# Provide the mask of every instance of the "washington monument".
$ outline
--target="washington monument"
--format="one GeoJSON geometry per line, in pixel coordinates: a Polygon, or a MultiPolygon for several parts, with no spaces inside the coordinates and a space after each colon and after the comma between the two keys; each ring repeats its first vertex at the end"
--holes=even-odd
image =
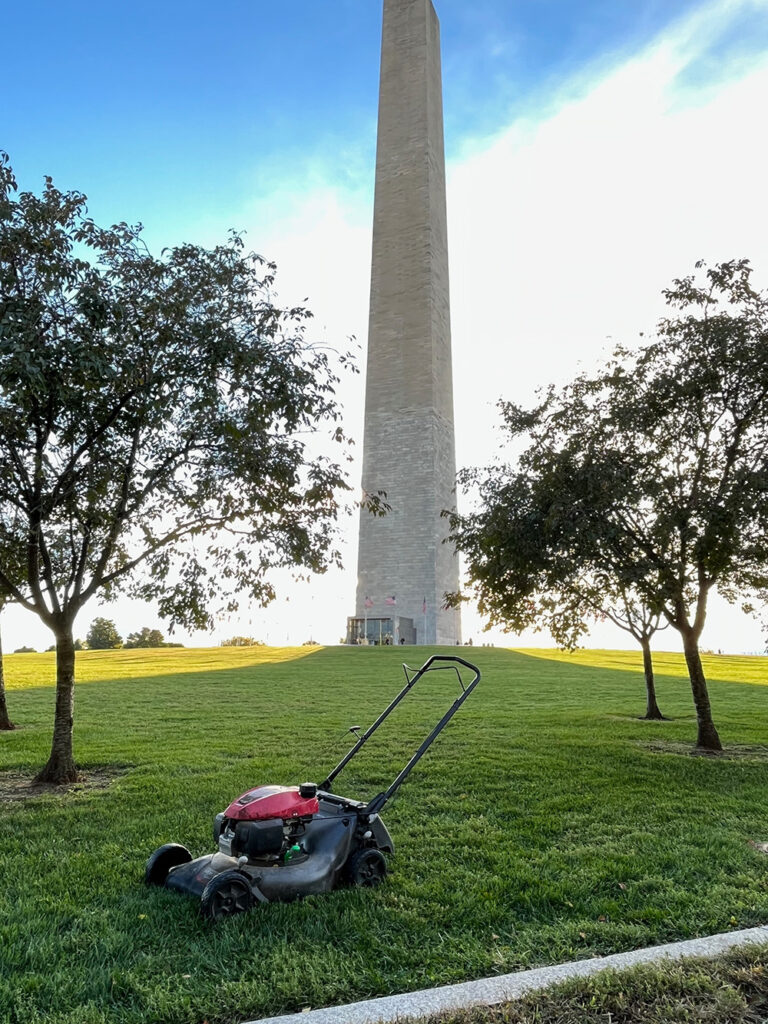
{"type": "Polygon", "coordinates": [[[441,511],[455,506],[455,459],[442,89],[439,23],[431,0],[384,0],[362,481],[364,494],[384,492],[391,510],[384,518],[361,512],[355,617],[349,620],[348,641],[455,645],[461,640],[459,611],[444,609],[444,593],[458,590],[458,561],[451,545],[442,543],[448,532],[441,511]]]}

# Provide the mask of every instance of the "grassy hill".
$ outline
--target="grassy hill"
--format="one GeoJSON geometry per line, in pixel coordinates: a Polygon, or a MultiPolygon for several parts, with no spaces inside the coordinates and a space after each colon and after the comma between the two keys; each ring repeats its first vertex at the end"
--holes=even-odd
{"type": "MultiPolygon", "coordinates": [[[[608,952],[768,921],[768,858],[750,843],[768,841],[767,659],[720,657],[705,659],[716,721],[731,757],[689,757],[696,727],[682,657],[659,656],[659,701],[670,722],[643,723],[644,692],[639,653],[462,650],[482,668],[483,682],[384,814],[397,846],[388,883],[376,892],[343,891],[291,905],[269,905],[216,927],[201,922],[194,902],[141,885],[144,860],[163,841],[181,840],[197,855],[209,851],[212,816],[252,784],[320,779],[349,746],[348,725],[368,725],[400,686],[402,658],[418,665],[430,651],[410,648],[251,649],[86,652],[78,657],[76,752],[87,778],[108,786],[18,800],[18,786],[47,756],[52,718],[53,655],[20,655],[6,658],[10,711],[20,730],[0,736],[0,1019],[15,1024],[219,1024],[608,952]]],[[[353,796],[372,795],[390,780],[453,696],[453,685],[447,672],[425,681],[338,781],[337,790],[353,796]]]]}

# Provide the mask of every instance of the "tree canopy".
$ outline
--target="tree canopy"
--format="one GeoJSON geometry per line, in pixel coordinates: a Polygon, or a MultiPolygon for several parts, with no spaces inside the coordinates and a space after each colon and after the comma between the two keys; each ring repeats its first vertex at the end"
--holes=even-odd
{"type": "Polygon", "coordinates": [[[88,648],[92,650],[112,650],[122,646],[123,641],[114,622],[103,617],[97,617],[90,625],[86,638],[88,648]]]}
{"type": "MultiPolygon", "coordinates": [[[[659,323],[656,337],[637,351],[619,347],[610,363],[595,376],[582,375],[564,389],[549,389],[534,410],[501,404],[507,434],[528,444],[517,463],[465,474],[464,483],[479,485],[480,505],[476,514],[452,519],[452,538],[467,555],[470,583],[479,595],[483,612],[513,628],[528,624],[536,600],[554,592],[561,603],[574,593],[573,583],[633,595],[652,616],[660,616],[681,634],[698,717],[698,745],[719,749],[698,648],[712,588],[749,608],[749,595],[764,599],[768,584],[768,296],[752,289],[750,264],[744,259],[706,268],[703,282],[696,275],[678,280],[663,294],[674,313],[659,323]]],[[[568,630],[579,629],[589,602],[576,600],[559,622],[568,630]]]]}
{"type": "Polygon", "coordinates": [[[165,639],[163,633],[159,630],[148,627],[144,627],[139,630],[129,634],[124,645],[126,649],[142,649],[159,648],[165,646],[165,639]]]}
{"type": "Polygon", "coordinates": [[[239,234],[211,250],[187,243],[153,256],[142,241],[141,226],[98,227],[89,216],[82,193],[59,191],[48,177],[41,196],[18,191],[7,157],[0,158],[0,593],[37,615],[55,632],[58,656],[58,694],[52,758],[41,777],[56,782],[76,775],[71,746],[73,656],[71,627],[79,610],[98,593],[107,598],[119,592],[156,603],[171,625],[210,629],[217,613],[235,611],[241,599],[264,605],[274,597],[269,570],[280,565],[319,572],[339,559],[335,544],[336,521],[349,489],[344,464],[349,457],[335,393],[339,370],[350,358],[308,343],[304,330],[310,314],[304,308],[282,309],[272,303],[275,265],[246,250],[239,234]],[[327,441],[312,447],[319,432],[327,441]]]}

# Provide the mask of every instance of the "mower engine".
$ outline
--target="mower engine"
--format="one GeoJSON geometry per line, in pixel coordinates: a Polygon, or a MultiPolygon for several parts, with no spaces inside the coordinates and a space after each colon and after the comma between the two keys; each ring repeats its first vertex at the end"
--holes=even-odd
{"type": "Polygon", "coordinates": [[[203,915],[216,919],[251,908],[255,902],[290,901],[306,895],[328,892],[342,882],[354,885],[376,886],[386,874],[386,862],[383,853],[393,853],[393,842],[378,814],[365,814],[366,804],[323,792],[312,782],[296,787],[264,786],[247,792],[214,818],[214,838],[218,852],[196,859],[181,845],[171,843],[156,850],[146,868],[146,882],[199,897],[203,915]]]}
{"type": "Polygon", "coordinates": [[[237,858],[244,856],[250,861],[269,864],[285,858],[292,859],[292,854],[300,853],[302,840],[306,832],[306,828],[320,809],[316,785],[307,782],[296,789],[276,786],[257,788],[243,795],[214,819],[214,839],[221,853],[237,858]]]}

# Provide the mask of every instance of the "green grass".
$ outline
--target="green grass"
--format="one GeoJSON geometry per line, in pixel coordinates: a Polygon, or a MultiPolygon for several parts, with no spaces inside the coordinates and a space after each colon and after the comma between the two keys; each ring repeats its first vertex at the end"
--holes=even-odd
{"type": "Polygon", "coordinates": [[[574,980],[503,1006],[446,1014],[424,1020],[421,1024],[708,1024],[764,1024],[768,1017],[768,947],[754,947],[729,954],[715,960],[691,960],[678,964],[647,965],[623,972],[604,972],[589,979],[574,980]]]}
{"type": "MultiPolygon", "coordinates": [[[[211,818],[235,795],[255,784],[320,779],[348,747],[347,725],[368,725],[399,686],[400,659],[421,660],[428,652],[393,648],[241,650],[85,653],[78,660],[76,751],[85,774],[116,765],[123,771],[109,787],[0,805],[0,1022],[24,1024],[223,1024],[674,940],[768,922],[768,858],[749,843],[768,841],[768,765],[766,743],[767,660],[706,658],[716,722],[726,745],[750,754],[733,760],[696,758],[649,749],[654,744],[682,750],[696,738],[690,693],[680,657],[659,658],[659,702],[670,723],[641,722],[645,694],[637,656],[612,652],[582,652],[576,656],[477,648],[464,652],[483,668],[483,682],[384,814],[397,847],[389,880],[378,892],[341,891],[290,905],[269,905],[215,927],[200,921],[194,901],[142,887],[143,861],[163,841],[181,840],[196,854],[210,851],[211,818]]],[[[0,736],[0,773],[32,773],[47,757],[52,713],[52,655],[22,655],[6,658],[11,717],[23,728],[0,736]]],[[[351,795],[373,794],[390,779],[444,708],[449,675],[441,672],[414,693],[342,777],[336,788],[351,795]]]]}

